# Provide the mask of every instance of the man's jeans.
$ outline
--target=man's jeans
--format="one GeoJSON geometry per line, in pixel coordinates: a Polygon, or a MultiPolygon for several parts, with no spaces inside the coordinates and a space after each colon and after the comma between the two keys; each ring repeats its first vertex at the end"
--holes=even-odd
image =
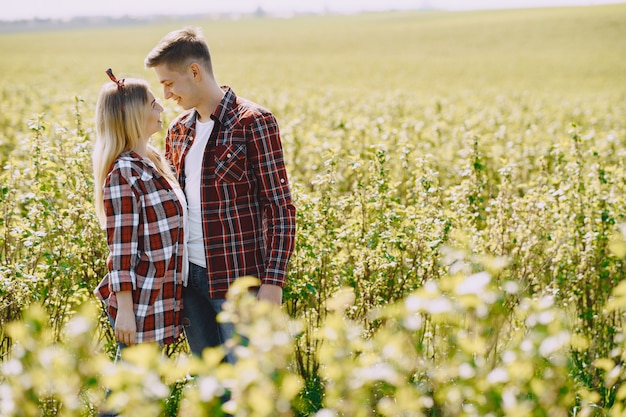
{"type": "MultiPolygon", "coordinates": [[[[234,328],[233,323],[218,323],[215,318],[221,311],[226,299],[209,298],[206,269],[190,263],[188,282],[187,286],[183,288],[183,299],[184,305],[183,322],[188,342],[193,354],[200,356],[205,348],[218,346],[234,336],[234,328]]],[[[230,363],[235,363],[236,359],[233,351],[227,350],[226,361],[230,363]]]]}

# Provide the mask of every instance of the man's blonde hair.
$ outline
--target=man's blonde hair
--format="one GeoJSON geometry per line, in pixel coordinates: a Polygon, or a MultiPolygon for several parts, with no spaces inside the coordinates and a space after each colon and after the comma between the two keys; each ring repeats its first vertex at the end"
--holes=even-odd
{"type": "Polygon", "coordinates": [[[169,69],[182,72],[193,62],[197,62],[212,74],[213,72],[210,53],[206,40],[202,34],[201,29],[196,27],[188,27],[171,32],[165,35],[146,57],[144,61],[146,68],[152,68],[165,63],[169,69]]]}

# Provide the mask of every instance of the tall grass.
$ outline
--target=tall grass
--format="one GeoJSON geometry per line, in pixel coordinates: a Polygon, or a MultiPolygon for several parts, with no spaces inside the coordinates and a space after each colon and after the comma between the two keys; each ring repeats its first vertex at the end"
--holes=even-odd
{"type": "MultiPolygon", "coordinates": [[[[624,143],[625,139],[624,5],[605,7],[469,13],[403,13],[200,22],[213,48],[218,80],[271,109],[278,117],[296,205],[298,232],[282,313],[260,310],[237,295],[242,333],[253,337],[239,369],[219,365],[220,351],[208,353],[204,363],[187,363],[184,344],[162,357],[142,351],[131,362],[138,367],[111,372],[106,356],[113,342],[102,313],[76,314],[83,305],[97,305],[90,292],[105,271],[106,244],[93,214],[90,157],[95,97],[108,67],[150,79],[160,96],[153,74],[142,69],[142,57],[165,32],[184,23],[0,36],[0,71],[0,119],[3,168],[0,172],[0,255],[1,391],[15,402],[33,405],[23,415],[90,415],[103,400],[101,386],[139,380],[157,388],[147,392],[120,385],[119,406],[136,415],[231,412],[240,415],[500,415],[619,415],[625,395],[622,388],[624,243],[619,227],[625,223],[624,143]],[[58,355],[69,371],[53,377],[49,358],[58,355]],[[78,376],[64,391],[50,382],[74,372],[78,376]],[[226,390],[232,391],[234,400],[221,410],[218,398],[226,390]]],[[[18,415],[14,408],[0,401],[0,414],[18,415]]],[[[165,102],[167,121],[180,110],[165,102]]],[[[163,131],[153,139],[162,144],[163,131]]]]}

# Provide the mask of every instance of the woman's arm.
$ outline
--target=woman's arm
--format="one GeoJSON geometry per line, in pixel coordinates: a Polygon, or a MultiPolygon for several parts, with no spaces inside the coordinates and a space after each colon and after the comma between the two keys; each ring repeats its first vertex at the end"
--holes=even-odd
{"type": "Polygon", "coordinates": [[[133,308],[132,291],[127,290],[117,292],[116,294],[118,305],[117,317],[115,323],[114,333],[117,340],[122,343],[128,346],[131,346],[135,344],[136,336],[136,325],[135,316],[133,308]]]}

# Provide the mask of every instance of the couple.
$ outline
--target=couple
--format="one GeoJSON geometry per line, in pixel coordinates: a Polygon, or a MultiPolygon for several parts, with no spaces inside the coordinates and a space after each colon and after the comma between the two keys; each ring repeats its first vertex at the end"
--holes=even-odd
{"type": "MultiPolygon", "coordinates": [[[[145,59],[145,66],[154,69],[164,91],[164,97],[175,101],[186,110],[171,125],[167,132],[164,157],[148,143],[151,135],[163,128],[160,116],[163,110],[144,79],[118,79],[108,70],[110,80],[101,89],[96,108],[96,141],[93,158],[96,212],[107,236],[110,253],[107,260],[108,273],[94,292],[106,304],[119,348],[143,342],[156,342],[162,345],[174,343],[184,330],[192,352],[200,356],[204,348],[221,345],[233,335],[234,325],[217,321],[228,289],[236,278],[249,275],[259,278],[258,299],[281,304],[287,264],[294,247],[295,233],[295,208],[292,203],[277,122],[270,112],[254,103],[236,96],[231,88],[219,86],[215,80],[208,45],[198,28],[185,28],[166,35],[145,59]]],[[[234,362],[234,355],[229,351],[227,361],[234,362]]]]}

